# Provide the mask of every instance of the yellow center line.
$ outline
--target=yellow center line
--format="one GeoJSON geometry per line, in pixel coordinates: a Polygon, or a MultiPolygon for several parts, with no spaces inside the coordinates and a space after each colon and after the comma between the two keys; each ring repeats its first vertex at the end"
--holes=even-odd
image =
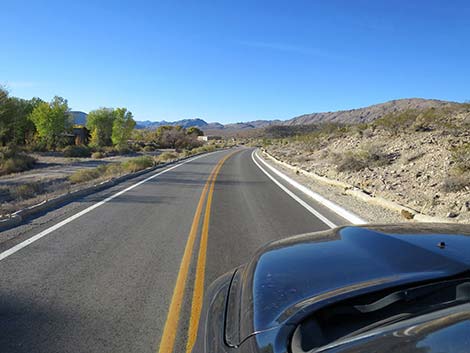
{"type": "Polygon", "coordinates": [[[211,178],[211,183],[209,193],[208,193],[203,223],[198,258],[194,286],[190,319],[186,349],[187,353],[191,352],[195,342],[202,308],[204,292],[205,269],[208,237],[212,200],[214,191],[215,181],[222,166],[226,160],[238,151],[236,151],[224,157],[217,166],[216,169],[211,178]]]}
{"type": "Polygon", "coordinates": [[[188,238],[183,255],[171,301],[167,316],[158,351],[158,353],[173,353],[175,342],[178,326],[180,313],[182,305],[191,259],[199,225],[200,218],[208,189],[215,173],[220,165],[227,159],[223,157],[217,164],[212,171],[204,187],[199,200],[193,220],[188,238]]]}
{"type": "Polygon", "coordinates": [[[161,353],[169,353],[173,352],[179,320],[179,316],[182,304],[186,282],[189,270],[190,263],[199,224],[199,222],[205,199],[211,178],[217,167],[216,165],[210,175],[204,187],[199,200],[193,220],[188,238],[180,266],[176,282],[166,320],[158,352],[161,353]]]}

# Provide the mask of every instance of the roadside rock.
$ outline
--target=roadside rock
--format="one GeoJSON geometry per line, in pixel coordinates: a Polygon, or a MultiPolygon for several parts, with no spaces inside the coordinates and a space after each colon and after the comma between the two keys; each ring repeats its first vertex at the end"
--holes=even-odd
{"type": "Polygon", "coordinates": [[[408,220],[410,220],[414,218],[414,214],[411,212],[407,210],[403,209],[402,208],[401,213],[402,217],[408,220]]]}

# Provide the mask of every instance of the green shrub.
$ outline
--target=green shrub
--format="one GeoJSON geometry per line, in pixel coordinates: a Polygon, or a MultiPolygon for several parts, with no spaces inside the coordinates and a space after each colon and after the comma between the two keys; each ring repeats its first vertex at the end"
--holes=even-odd
{"type": "Polygon", "coordinates": [[[91,155],[91,150],[87,146],[81,145],[69,145],[63,149],[63,153],[64,157],[90,157],[91,155]]]}
{"type": "Polygon", "coordinates": [[[4,147],[0,149],[0,175],[3,175],[18,172],[24,171],[30,169],[35,165],[36,159],[22,152],[15,147],[4,147]]]}

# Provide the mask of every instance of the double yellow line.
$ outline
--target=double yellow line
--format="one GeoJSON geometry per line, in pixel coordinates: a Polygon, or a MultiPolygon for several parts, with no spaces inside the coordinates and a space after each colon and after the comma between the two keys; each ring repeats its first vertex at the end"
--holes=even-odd
{"type": "Polygon", "coordinates": [[[191,352],[193,346],[195,341],[202,307],[204,287],[206,256],[211,207],[212,203],[214,188],[216,179],[222,166],[227,159],[237,152],[237,150],[227,155],[218,162],[212,171],[203,189],[197,206],[180,266],[168,313],[158,351],[158,353],[173,353],[177,333],[180,314],[183,303],[185,289],[191,262],[191,258],[196,240],[201,216],[207,194],[207,199],[203,222],[199,250],[197,260],[196,271],[192,301],[190,321],[188,332],[188,338],[186,348],[186,352],[191,352]]]}

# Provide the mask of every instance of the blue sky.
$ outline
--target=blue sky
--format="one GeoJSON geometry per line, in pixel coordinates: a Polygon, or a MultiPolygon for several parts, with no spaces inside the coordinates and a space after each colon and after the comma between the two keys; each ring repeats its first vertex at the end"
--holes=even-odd
{"type": "Polygon", "coordinates": [[[87,111],[103,106],[112,107],[124,106],[131,110],[138,120],[172,120],[195,117],[223,123],[259,119],[285,119],[304,113],[354,108],[398,98],[419,97],[461,101],[470,100],[470,1],[401,0],[247,1],[195,1],[66,1],[32,1],[17,0],[3,2],[0,14],[2,41],[0,56],[0,83],[6,85],[12,95],[27,98],[35,96],[48,100],[57,95],[65,97],[73,109],[87,111]]]}

